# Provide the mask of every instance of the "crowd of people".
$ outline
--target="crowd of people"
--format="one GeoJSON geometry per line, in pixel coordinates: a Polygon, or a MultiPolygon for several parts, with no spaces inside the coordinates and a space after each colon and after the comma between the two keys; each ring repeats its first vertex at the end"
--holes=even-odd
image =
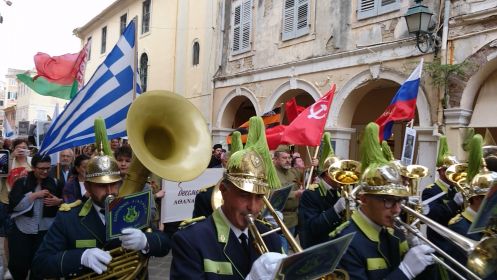
{"type": "MultiPolygon", "coordinates": [[[[281,261],[291,254],[353,233],[350,243],[336,265],[354,279],[449,279],[456,278],[435,260],[439,252],[399,225],[398,221],[409,219],[403,209],[410,207],[444,227],[479,242],[484,233],[467,234],[489,186],[480,186],[470,181],[463,192],[446,170],[458,163],[448,151],[446,139],[441,137],[437,165],[437,180],[417,195],[412,192],[413,185],[400,165],[387,157],[376,136],[361,141],[361,167],[359,176],[354,193],[344,192],[344,186],[333,173],[343,160],[331,152],[321,152],[321,157],[305,159],[290,146],[281,146],[270,152],[264,141],[258,141],[263,135],[247,137],[249,142],[237,150],[224,150],[220,143],[213,146],[209,168],[224,168],[223,178],[216,185],[202,190],[196,195],[192,218],[180,223],[160,224],[160,199],[166,195],[160,185],[160,178],[150,178],[143,188],[154,194],[150,209],[153,220],[148,231],[130,228],[124,229],[118,239],[107,241],[105,235],[105,197],[118,194],[133,159],[132,148],[118,139],[111,140],[112,157],[101,154],[91,145],[60,151],[57,165],[47,156],[29,153],[28,140],[20,138],[4,142],[3,148],[11,151],[8,176],[0,179],[0,236],[4,238],[4,277],[15,279],[34,279],[72,277],[90,272],[101,274],[107,270],[112,259],[112,249],[120,247],[149,256],[164,256],[172,252],[170,279],[273,279],[281,261]],[[261,216],[271,192],[286,186],[292,186],[285,204],[272,215],[261,216]],[[279,226],[280,219],[292,238],[272,229],[279,226]],[[219,207],[213,205],[211,197],[219,192],[223,202],[219,207]],[[262,234],[260,240],[254,234],[254,230],[262,234]],[[262,240],[265,246],[252,246],[262,240]]],[[[467,260],[466,253],[452,243],[444,235],[427,227],[427,238],[464,265],[467,260]]],[[[481,162],[467,164],[469,169],[477,167],[468,180],[495,167],[496,155],[481,162]]],[[[481,136],[476,135],[471,153],[483,150],[481,136]]],[[[378,134],[378,126],[370,124],[364,137],[378,134]]],[[[469,272],[456,266],[455,270],[466,278],[469,272]]],[[[321,146],[331,145],[325,136],[321,146]]],[[[484,279],[497,279],[495,272],[484,279]]],[[[340,252],[329,252],[333,256],[340,252]]]]}

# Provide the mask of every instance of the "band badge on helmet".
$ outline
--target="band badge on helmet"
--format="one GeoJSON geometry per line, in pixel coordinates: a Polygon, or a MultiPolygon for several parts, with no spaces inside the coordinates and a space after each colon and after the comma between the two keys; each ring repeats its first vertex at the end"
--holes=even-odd
{"type": "Polygon", "coordinates": [[[230,160],[241,156],[240,164],[229,164],[224,177],[238,188],[251,193],[260,194],[266,194],[268,191],[268,185],[266,179],[266,168],[260,155],[256,152],[252,150],[242,150],[233,154],[230,158],[230,160]]]}
{"type": "Polygon", "coordinates": [[[410,195],[408,187],[404,184],[399,170],[394,164],[390,163],[384,163],[377,165],[371,165],[366,169],[362,175],[361,182],[361,194],[386,195],[401,197],[406,197],[410,195]]]}
{"type": "Polygon", "coordinates": [[[88,163],[86,175],[86,181],[96,183],[100,183],[104,184],[113,183],[121,180],[120,172],[118,166],[117,162],[112,157],[105,155],[100,156],[92,157],[88,163]]]}

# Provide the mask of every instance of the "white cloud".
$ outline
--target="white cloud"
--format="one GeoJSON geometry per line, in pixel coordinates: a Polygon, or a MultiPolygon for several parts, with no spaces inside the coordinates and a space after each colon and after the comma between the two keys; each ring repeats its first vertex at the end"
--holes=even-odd
{"type": "Polygon", "coordinates": [[[81,41],[71,33],[76,28],[85,24],[111,4],[115,0],[12,0],[12,6],[7,6],[4,1],[0,0],[0,13],[3,17],[3,24],[0,24],[0,80],[4,80],[7,68],[30,69],[34,67],[33,56],[38,52],[44,52],[52,56],[78,52],[81,47],[81,41]]]}

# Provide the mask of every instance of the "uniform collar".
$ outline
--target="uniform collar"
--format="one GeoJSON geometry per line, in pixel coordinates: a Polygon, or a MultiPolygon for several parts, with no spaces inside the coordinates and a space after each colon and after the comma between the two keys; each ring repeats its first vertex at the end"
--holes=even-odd
{"type": "Polygon", "coordinates": [[[465,218],[470,222],[473,223],[474,219],[476,215],[476,212],[468,206],[465,210],[461,215],[465,218]]]}
{"type": "Polygon", "coordinates": [[[91,209],[93,203],[92,202],[91,198],[87,200],[81,209],[78,216],[83,217],[87,216],[91,209]]]}
{"type": "Polygon", "coordinates": [[[219,206],[219,211],[224,221],[234,233],[235,235],[235,236],[239,237],[241,233],[244,233],[247,237],[248,235],[248,228],[246,228],[243,230],[241,230],[233,225],[229,220],[224,213],[221,206],[220,208],[219,206]]]}
{"type": "MultiPolygon", "coordinates": [[[[375,242],[379,242],[379,234],[382,228],[381,226],[375,223],[371,220],[362,212],[360,207],[358,211],[354,211],[351,217],[352,219],[360,229],[370,240],[375,242]]],[[[393,233],[393,229],[389,228],[387,228],[388,232],[391,234],[393,233]]]]}
{"type": "Polygon", "coordinates": [[[438,179],[437,179],[435,183],[437,185],[441,188],[443,192],[447,193],[449,189],[450,187],[451,189],[451,186],[443,181],[444,180],[438,179]]]}

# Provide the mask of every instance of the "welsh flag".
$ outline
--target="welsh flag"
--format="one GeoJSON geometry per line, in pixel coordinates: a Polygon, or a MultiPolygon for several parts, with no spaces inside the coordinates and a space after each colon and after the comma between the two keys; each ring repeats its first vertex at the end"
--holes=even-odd
{"type": "Polygon", "coordinates": [[[34,57],[35,66],[38,73],[33,77],[25,73],[17,75],[17,78],[33,90],[38,93],[45,96],[51,96],[64,99],[69,100],[75,96],[83,82],[83,76],[88,54],[88,48],[89,44],[87,43],[83,49],[79,53],[67,54],[52,57],[48,54],[39,52],[34,57]]]}

